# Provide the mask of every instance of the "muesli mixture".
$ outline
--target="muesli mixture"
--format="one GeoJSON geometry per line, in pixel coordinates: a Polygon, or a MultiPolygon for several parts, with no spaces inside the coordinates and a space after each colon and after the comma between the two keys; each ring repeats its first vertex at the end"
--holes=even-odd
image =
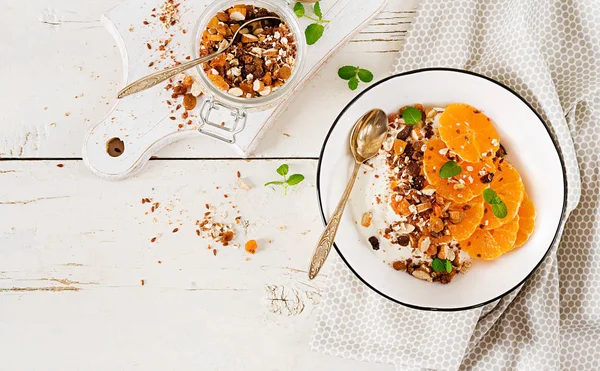
{"type": "MultiPolygon", "coordinates": [[[[233,96],[238,97],[251,98],[269,95],[280,87],[290,78],[295,65],[297,49],[295,37],[286,24],[278,20],[264,20],[252,24],[247,28],[240,30],[241,36],[237,38],[228,51],[203,65],[204,72],[215,86],[233,96]]],[[[278,15],[263,8],[247,5],[236,5],[214,15],[203,32],[200,48],[200,55],[205,56],[218,51],[239,28],[242,24],[250,20],[261,17],[278,15]]]]}
{"type": "Polygon", "coordinates": [[[419,104],[412,107],[404,107],[388,117],[388,138],[371,164],[376,171],[372,185],[382,184],[384,190],[375,196],[374,209],[389,208],[391,217],[368,211],[362,215],[361,226],[369,228],[374,218],[381,217],[386,225],[368,239],[373,250],[387,249],[398,250],[403,258],[390,262],[393,268],[429,282],[449,283],[457,273],[465,273],[471,265],[471,258],[493,259],[525,243],[533,229],[535,210],[525,191],[519,173],[505,160],[506,152],[500,144],[498,135],[489,118],[475,108],[464,104],[456,104],[443,108],[426,108],[419,104]]]}

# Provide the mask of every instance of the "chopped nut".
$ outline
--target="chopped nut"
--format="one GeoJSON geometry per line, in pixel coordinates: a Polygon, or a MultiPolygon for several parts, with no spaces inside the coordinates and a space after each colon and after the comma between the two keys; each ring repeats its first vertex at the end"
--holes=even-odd
{"type": "Polygon", "coordinates": [[[364,212],[361,219],[361,225],[364,227],[368,227],[371,225],[372,217],[372,213],[370,212],[364,212]]]}
{"type": "Polygon", "coordinates": [[[432,204],[429,202],[424,202],[426,203],[422,203],[416,206],[417,213],[421,213],[431,209],[432,208],[432,204]]]}
{"type": "Polygon", "coordinates": [[[245,190],[249,190],[252,188],[244,182],[243,178],[239,177],[237,181],[237,185],[242,189],[245,190]]]}
{"type": "Polygon", "coordinates": [[[412,273],[413,276],[419,279],[424,280],[430,282],[432,282],[432,279],[429,273],[428,273],[424,270],[421,268],[414,270],[412,273]]]}
{"type": "Polygon", "coordinates": [[[251,34],[243,34],[241,38],[242,43],[250,43],[257,42],[259,38],[251,34]]]}
{"type": "Polygon", "coordinates": [[[456,190],[461,190],[465,188],[465,185],[461,183],[457,183],[453,185],[453,188],[456,190]]]}
{"type": "Polygon", "coordinates": [[[457,224],[463,221],[466,217],[466,213],[458,211],[451,211],[447,214],[449,215],[449,219],[453,224],[457,224]]]}
{"type": "Polygon", "coordinates": [[[438,217],[434,215],[431,215],[429,222],[429,229],[434,232],[436,233],[440,233],[444,228],[445,227],[443,221],[438,217]]]}
{"type": "Polygon", "coordinates": [[[439,251],[437,255],[438,258],[444,260],[446,259],[451,260],[449,259],[448,259],[448,255],[449,247],[446,245],[442,245],[439,250],[439,251]]]}
{"type": "Polygon", "coordinates": [[[236,97],[240,97],[244,94],[243,93],[242,89],[238,88],[239,87],[235,87],[228,90],[228,94],[229,94],[236,97]]]}
{"type": "Polygon", "coordinates": [[[427,186],[421,190],[422,193],[427,196],[431,196],[436,192],[436,188],[431,185],[429,185],[427,186]]]}
{"type": "Polygon", "coordinates": [[[426,252],[429,248],[431,244],[431,241],[429,237],[427,236],[422,236],[418,241],[418,247],[421,252],[426,252]]]}
{"type": "Polygon", "coordinates": [[[407,266],[405,261],[396,261],[392,263],[393,268],[398,271],[406,271],[407,266]]]}
{"type": "Polygon", "coordinates": [[[244,21],[246,18],[246,8],[243,6],[237,6],[228,10],[229,15],[229,19],[233,21],[244,21]]]}

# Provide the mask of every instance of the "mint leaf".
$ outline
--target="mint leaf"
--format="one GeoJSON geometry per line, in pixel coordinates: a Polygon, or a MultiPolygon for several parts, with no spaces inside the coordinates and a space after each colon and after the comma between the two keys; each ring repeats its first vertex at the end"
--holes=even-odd
{"type": "Polygon", "coordinates": [[[296,2],[293,9],[294,12],[297,16],[299,18],[303,17],[305,13],[305,9],[303,4],[299,2],[296,2]]]}
{"type": "Polygon", "coordinates": [[[278,174],[282,176],[286,176],[288,174],[289,170],[289,166],[287,164],[283,164],[276,170],[278,174]]]}
{"type": "Polygon", "coordinates": [[[456,161],[448,161],[441,167],[439,173],[440,177],[444,179],[453,177],[461,173],[462,169],[457,163],[456,161]]]}
{"type": "Polygon", "coordinates": [[[501,219],[506,217],[508,213],[508,211],[506,205],[501,201],[501,202],[496,204],[492,204],[492,211],[493,213],[496,217],[501,219]]]}
{"type": "Polygon", "coordinates": [[[344,80],[349,80],[354,77],[356,76],[357,70],[359,68],[352,66],[344,66],[338,69],[338,76],[344,80]]]}
{"type": "Polygon", "coordinates": [[[440,259],[438,258],[434,258],[432,262],[432,268],[437,272],[441,272],[446,271],[446,267],[445,260],[440,259]]]}
{"type": "Polygon", "coordinates": [[[358,82],[359,82],[357,78],[356,77],[352,77],[348,82],[348,87],[352,90],[356,90],[358,86],[358,82]]]}
{"type": "Polygon", "coordinates": [[[452,269],[452,263],[448,260],[443,261],[445,262],[445,269],[447,273],[451,273],[452,269]]]}
{"type": "Polygon", "coordinates": [[[288,185],[293,186],[298,184],[304,180],[305,178],[303,175],[299,174],[293,174],[288,178],[287,183],[288,185]]]}
{"type": "Polygon", "coordinates": [[[404,119],[405,123],[412,125],[415,125],[421,121],[422,121],[422,115],[421,111],[413,107],[409,107],[404,110],[402,114],[402,118],[404,119]]]}
{"type": "Polygon", "coordinates": [[[483,191],[483,197],[486,202],[491,205],[498,204],[502,203],[502,200],[500,199],[495,191],[489,188],[483,191]]]}
{"type": "Polygon", "coordinates": [[[265,186],[274,185],[282,185],[285,183],[281,181],[271,181],[266,183],[265,182],[265,186]]]}
{"type": "Polygon", "coordinates": [[[306,39],[308,45],[312,45],[316,43],[322,36],[324,31],[324,26],[320,25],[322,24],[313,23],[308,26],[305,31],[305,35],[306,39]]]}
{"type": "Polygon", "coordinates": [[[317,1],[314,5],[313,10],[315,14],[316,15],[317,15],[319,19],[322,19],[322,14],[320,6],[320,3],[317,1]]]}
{"type": "Polygon", "coordinates": [[[373,74],[368,70],[360,68],[358,72],[358,77],[362,82],[367,83],[371,82],[373,79],[373,74]]]}

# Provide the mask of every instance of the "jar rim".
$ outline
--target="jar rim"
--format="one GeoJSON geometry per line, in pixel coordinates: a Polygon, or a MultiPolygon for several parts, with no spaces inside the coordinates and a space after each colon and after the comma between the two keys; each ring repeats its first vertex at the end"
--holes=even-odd
{"type": "Polygon", "coordinates": [[[192,45],[192,58],[199,58],[201,35],[211,18],[215,16],[217,12],[222,11],[231,6],[243,3],[246,5],[250,5],[263,7],[279,15],[284,23],[288,26],[295,37],[296,46],[296,53],[295,64],[290,77],[280,88],[268,95],[263,97],[247,98],[233,96],[215,86],[208,78],[201,65],[196,66],[204,91],[214,97],[215,99],[240,108],[261,108],[269,106],[285,97],[289,93],[291,92],[298,83],[303,68],[306,48],[300,26],[292,10],[287,6],[287,2],[280,0],[223,0],[214,2],[205,9],[197,21],[193,30],[192,45]]]}

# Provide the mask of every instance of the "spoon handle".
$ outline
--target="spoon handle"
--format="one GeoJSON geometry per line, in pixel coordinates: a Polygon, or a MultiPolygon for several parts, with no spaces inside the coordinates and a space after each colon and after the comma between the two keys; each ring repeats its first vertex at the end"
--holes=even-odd
{"type": "Polygon", "coordinates": [[[153,73],[137,80],[126,86],[119,92],[117,96],[119,99],[132,94],[140,92],[154,86],[186,70],[204,62],[211,60],[224,52],[226,50],[221,50],[207,56],[198,58],[164,70],[153,73]]]}
{"type": "Polygon", "coordinates": [[[339,224],[352,189],[356,180],[361,163],[355,162],[354,168],[345,190],[332,216],[320,237],[317,245],[313,253],[308,273],[309,279],[314,279],[318,274],[324,264],[333,245],[339,224]]]}

